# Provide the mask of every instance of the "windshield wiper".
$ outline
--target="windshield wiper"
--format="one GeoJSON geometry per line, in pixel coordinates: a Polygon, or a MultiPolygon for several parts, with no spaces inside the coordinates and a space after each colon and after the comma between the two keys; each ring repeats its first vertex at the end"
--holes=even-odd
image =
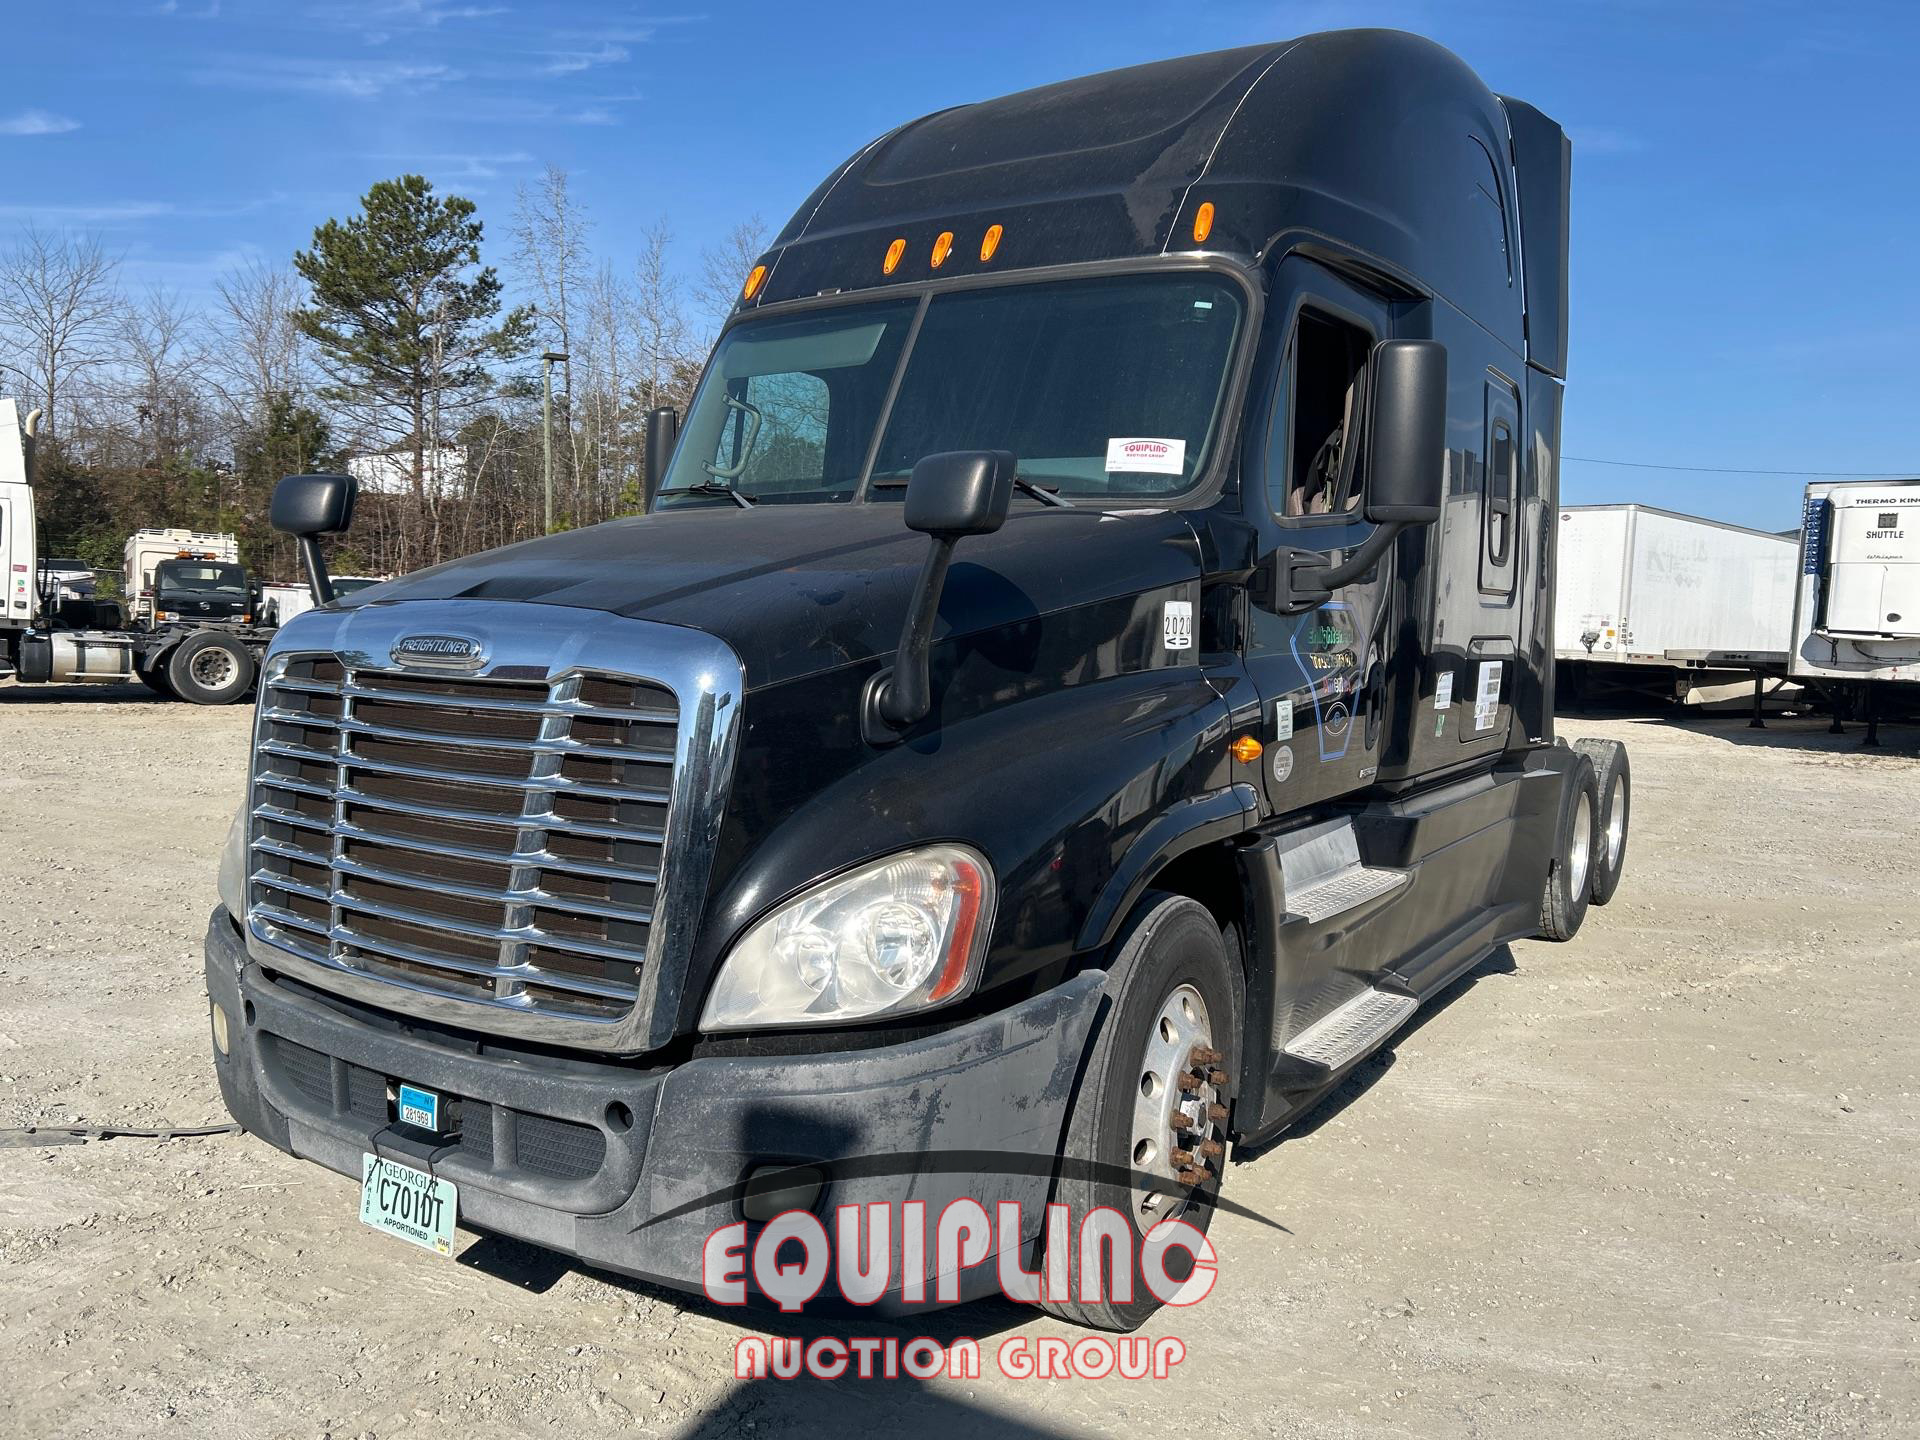
{"type": "MultiPolygon", "coordinates": [[[[1074,503],[1022,476],[1016,475],[1013,482],[1014,487],[1030,495],[1048,506],[1062,508],[1078,508],[1074,503]]],[[[875,477],[869,481],[868,489],[884,489],[905,488],[909,482],[907,477],[875,477]]]]}
{"type": "Polygon", "coordinates": [[[715,481],[702,481],[702,482],[667,492],[671,494],[692,494],[706,496],[725,496],[733,500],[740,508],[747,509],[753,508],[756,502],[754,498],[729,485],[715,481]]]}

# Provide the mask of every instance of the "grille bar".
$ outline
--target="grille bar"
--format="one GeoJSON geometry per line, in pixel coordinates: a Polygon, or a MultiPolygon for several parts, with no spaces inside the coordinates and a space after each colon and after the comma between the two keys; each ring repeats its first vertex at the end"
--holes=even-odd
{"type": "Polygon", "coordinates": [[[547,680],[456,678],[359,668],[333,654],[302,654],[268,667],[258,719],[250,885],[250,914],[272,943],[331,968],[406,988],[513,1010],[607,1023],[625,1021],[634,1012],[660,901],[681,717],[671,691],[653,682],[572,671],[547,680]]]}

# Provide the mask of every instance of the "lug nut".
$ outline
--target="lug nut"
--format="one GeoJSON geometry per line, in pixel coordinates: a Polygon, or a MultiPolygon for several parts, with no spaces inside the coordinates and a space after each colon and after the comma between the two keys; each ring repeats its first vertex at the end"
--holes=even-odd
{"type": "Polygon", "coordinates": [[[1191,1186],[1197,1186],[1203,1184],[1210,1178],[1209,1173],[1206,1169],[1196,1167],[1181,1171],[1177,1177],[1180,1184],[1191,1186]]]}
{"type": "Polygon", "coordinates": [[[1196,1123],[1183,1112],[1177,1110],[1170,1120],[1170,1128],[1177,1134],[1182,1134],[1199,1128],[1196,1123]]]}
{"type": "MultiPolygon", "coordinates": [[[[1219,1141],[1209,1140],[1198,1145],[1198,1154],[1209,1159],[1216,1159],[1224,1155],[1224,1147],[1219,1141]]],[[[1184,1152],[1174,1152],[1174,1164],[1184,1163],[1180,1157],[1184,1152]]]]}
{"type": "Polygon", "coordinates": [[[1206,1112],[1207,1118],[1215,1122],[1224,1124],[1228,1119],[1228,1111],[1226,1106],[1218,1103],[1208,1104],[1206,1112]]]}
{"type": "Polygon", "coordinates": [[[1224,1058],[1218,1050],[1201,1046],[1197,1046],[1192,1049],[1189,1058],[1189,1064],[1195,1067],[1215,1064],[1224,1058]]]}
{"type": "Polygon", "coordinates": [[[1169,1163],[1178,1170],[1183,1170],[1193,1167],[1196,1163],[1196,1157],[1193,1151],[1175,1148],[1169,1152],[1169,1163]]]}
{"type": "Polygon", "coordinates": [[[1191,1094],[1197,1093],[1203,1083],[1202,1077],[1190,1071],[1182,1073],[1176,1077],[1176,1085],[1182,1092],[1191,1094]]]}
{"type": "Polygon", "coordinates": [[[1228,1082],[1229,1078],[1226,1071],[1218,1069],[1212,1069],[1207,1072],[1208,1082],[1217,1087],[1224,1087],[1228,1082]]]}

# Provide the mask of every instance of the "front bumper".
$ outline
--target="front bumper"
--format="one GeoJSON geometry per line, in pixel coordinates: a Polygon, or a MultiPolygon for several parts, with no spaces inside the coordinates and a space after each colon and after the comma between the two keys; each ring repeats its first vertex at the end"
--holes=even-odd
{"type": "MultiPolygon", "coordinates": [[[[1020,1202],[1027,1259],[1039,1234],[1067,1111],[1100,1000],[1100,975],[1088,974],[1011,1008],[918,1041],[844,1052],[763,1058],[707,1057],[653,1069],[510,1051],[350,1008],[271,976],[251,960],[224,906],[211,918],[205,947],[208,994],[228,1015],[229,1054],[214,1053],[222,1096],[236,1121],[282,1150],[357,1178],[367,1151],[408,1159],[459,1186],[459,1218],[478,1228],[534,1242],[608,1269],[688,1291],[702,1289],[701,1256],[708,1234],[741,1218],[734,1190],[750,1169],[771,1163],[821,1164],[831,1177],[816,1209],[830,1226],[833,1206],[924,1200],[930,1222],[954,1199],[1020,1202]],[[436,1146],[390,1124],[389,1083],[402,1079],[459,1099],[464,1113],[460,1142],[436,1146]]],[[[992,1259],[967,1271],[962,1293],[980,1294],[995,1281],[992,1259]]],[[[898,1223],[891,1276],[903,1277],[898,1223]]]]}

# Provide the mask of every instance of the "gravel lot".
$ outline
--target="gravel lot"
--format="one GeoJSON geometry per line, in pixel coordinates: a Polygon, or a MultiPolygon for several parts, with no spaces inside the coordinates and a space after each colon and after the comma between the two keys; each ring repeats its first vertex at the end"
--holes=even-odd
{"type": "MultiPolygon", "coordinates": [[[[1229,1193],[1288,1226],[1286,1236],[1228,1217],[1215,1227],[1223,1278],[1207,1302],[1149,1327],[1185,1339],[1190,1357],[1169,1383],[1016,1381],[840,1384],[731,1380],[736,1315],[558,1263],[535,1249],[466,1235],[452,1264],[359,1226],[354,1185],[243,1136],[0,1149],[0,1435],[144,1436],[173,1421],[192,1435],[836,1435],[875,1426],[927,1434],[1801,1436],[1920,1434],[1920,1048],[1913,1036],[1920,1005],[1920,734],[1891,726],[1878,753],[1813,721],[1777,720],[1764,733],[1722,716],[1708,721],[1575,721],[1569,733],[1620,735],[1632,745],[1638,801],[1626,883],[1571,945],[1519,944],[1456,986],[1291,1137],[1234,1164],[1229,1193]]],[[[143,691],[27,691],[0,685],[0,862],[13,919],[0,936],[0,1129],[52,1124],[186,1125],[224,1120],[210,1065],[199,949],[220,845],[242,783],[248,713],[156,703],[143,691]]],[[[952,1312],[930,1326],[946,1336],[1073,1333],[1005,1304],[952,1312]]]]}

